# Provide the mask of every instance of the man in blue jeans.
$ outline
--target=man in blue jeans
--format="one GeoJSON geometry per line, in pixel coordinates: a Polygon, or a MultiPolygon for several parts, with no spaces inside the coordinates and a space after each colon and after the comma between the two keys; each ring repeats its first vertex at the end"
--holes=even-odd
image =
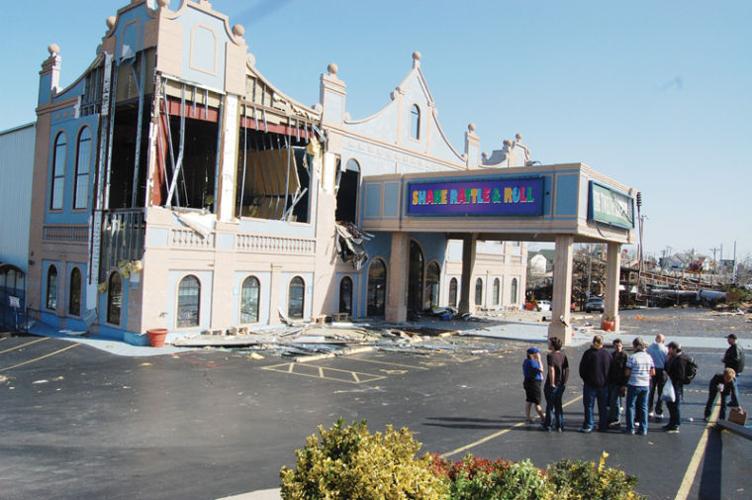
{"type": "Polygon", "coordinates": [[[603,347],[603,337],[595,334],[591,348],[584,353],[579,366],[579,372],[584,384],[583,391],[583,400],[585,419],[579,432],[590,433],[594,427],[594,403],[598,402],[599,422],[599,430],[605,432],[608,428],[608,413],[607,409],[608,401],[608,377],[611,361],[611,355],[603,347]]]}
{"type": "Polygon", "coordinates": [[[629,376],[627,387],[626,420],[626,433],[635,434],[635,406],[637,410],[640,428],[639,435],[646,435],[648,428],[648,397],[651,377],[655,376],[655,369],[653,359],[646,351],[646,346],[642,338],[638,337],[633,340],[634,353],[627,359],[625,374],[629,376]]]}
{"type": "Polygon", "coordinates": [[[562,345],[561,338],[554,337],[549,340],[550,351],[547,356],[547,376],[544,388],[544,392],[546,403],[545,419],[543,429],[549,431],[555,430],[562,433],[564,429],[564,419],[562,401],[563,395],[568,378],[569,370],[569,366],[567,356],[561,351],[562,345]]]}

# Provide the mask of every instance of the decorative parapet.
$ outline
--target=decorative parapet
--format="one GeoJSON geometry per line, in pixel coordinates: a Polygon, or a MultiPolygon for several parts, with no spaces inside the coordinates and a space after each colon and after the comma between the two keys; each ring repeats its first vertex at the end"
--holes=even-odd
{"type": "Polygon", "coordinates": [[[86,243],[88,240],[88,226],[64,225],[45,225],[43,228],[43,241],[60,242],[65,242],[86,243]]]}
{"type": "Polygon", "coordinates": [[[315,254],[315,239],[291,238],[257,235],[255,234],[238,234],[235,239],[235,249],[240,252],[293,255],[300,255],[311,256],[315,254]]]}
{"type": "Polygon", "coordinates": [[[170,247],[184,249],[207,250],[212,250],[215,248],[216,240],[216,233],[211,233],[204,238],[192,229],[171,229],[170,234],[170,247]]]}

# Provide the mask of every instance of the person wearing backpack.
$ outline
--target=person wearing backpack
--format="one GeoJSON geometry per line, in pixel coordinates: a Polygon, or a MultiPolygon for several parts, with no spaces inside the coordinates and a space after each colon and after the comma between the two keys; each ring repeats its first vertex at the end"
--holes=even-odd
{"type": "Polygon", "coordinates": [[[697,366],[692,359],[688,358],[683,352],[680,345],[673,341],[668,344],[668,357],[666,369],[669,378],[674,386],[675,398],[673,402],[667,402],[670,417],[667,425],[662,428],[669,433],[679,433],[679,429],[681,422],[681,404],[683,400],[683,389],[684,385],[690,383],[696,374],[697,366]]]}
{"type": "MultiPolygon", "coordinates": [[[[733,369],[737,377],[744,370],[744,353],[740,346],[737,345],[737,337],[734,333],[727,335],[727,341],[730,347],[727,350],[723,358],[724,367],[733,369]]],[[[736,378],[732,382],[735,391],[731,394],[731,400],[728,406],[737,407],[739,406],[737,395],[738,393],[738,388],[736,378]]]]}

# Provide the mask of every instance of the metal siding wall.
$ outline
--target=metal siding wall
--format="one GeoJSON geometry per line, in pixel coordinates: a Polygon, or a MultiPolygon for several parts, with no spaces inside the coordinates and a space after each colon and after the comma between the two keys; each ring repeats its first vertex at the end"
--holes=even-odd
{"type": "Polygon", "coordinates": [[[32,179],[34,159],[35,133],[35,125],[30,125],[0,135],[0,262],[9,262],[28,272],[28,257],[32,179]]]}

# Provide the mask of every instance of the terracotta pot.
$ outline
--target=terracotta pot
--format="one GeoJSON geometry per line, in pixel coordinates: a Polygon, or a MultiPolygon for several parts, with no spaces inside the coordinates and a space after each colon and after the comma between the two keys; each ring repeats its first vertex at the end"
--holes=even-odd
{"type": "Polygon", "coordinates": [[[603,320],[601,326],[602,330],[607,331],[614,331],[615,329],[615,321],[613,320],[603,320]]]}
{"type": "Polygon", "coordinates": [[[166,328],[159,328],[147,330],[147,334],[149,338],[149,342],[152,347],[160,347],[164,346],[166,336],[168,332],[166,328]]]}

